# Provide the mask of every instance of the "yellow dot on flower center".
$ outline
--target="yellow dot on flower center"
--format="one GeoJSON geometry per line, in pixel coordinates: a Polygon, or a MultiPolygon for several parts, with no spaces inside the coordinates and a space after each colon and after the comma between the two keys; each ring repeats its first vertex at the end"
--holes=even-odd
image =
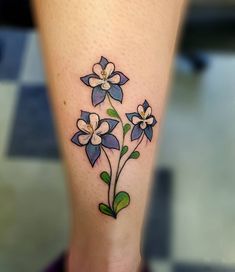
{"type": "Polygon", "coordinates": [[[90,123],[89,125],[88,123],[87,128],[90,133],[94,132],[93,131],[93,128],[90,123]]]}
{"type": "Polygon", "coordinates": [[[143,119],[145,116],[145,112],[144,111],[140,111],[142,112],[140,113],[143,119]]]}
{"type": "Polygon", "coordinates": [[[107,77],[107,73],[104,69],[103,71],[102,69],[101,74],[103,77],[103,79],[106,79],[107,77]]]}

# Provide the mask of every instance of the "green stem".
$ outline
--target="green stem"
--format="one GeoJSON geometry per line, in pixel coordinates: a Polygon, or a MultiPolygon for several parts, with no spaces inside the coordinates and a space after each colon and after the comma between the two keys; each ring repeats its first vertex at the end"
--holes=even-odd
{"type": "Polygon", "coordinates": [[[130,155],[134,152],[135,152],[137,148],[138,148],[142,141],[144,137],[144,133],[143,133],[141,138],[136,146],[132,151],[125,161],[124,162],[121,168],[117,174],[116,176],[117,180],[118,180],[121,173],[125,165],[130,158],[130,155]]]}
{"type": "MultiPolygon", "coordinates": [[[[103,151],[107,159],[109,165],[110,173],[110,181],[111,183],[112,175],[112,168],[110,160],[107,153],[103,147],[102,146],[102,151],[103,151]]],[[[108,203],[110,208],[112,208],[110,198],[110,182],[108,185],[108,203]]]]}
{"type": "Polygon", "coordinates": [[[114,201],[116,194],[116,189],[119,178],[120,175],[127,162],[130,158],[130,155],[134,152],[135,152],[141,143],[144,137],[144,132],[141,137],[141,138],[136,146],[132,151],[123,164],[120,169],[121,156],[121,152],[124,145],[125,138],[125,134],[123,129],[124,125],[124,124],[121,118],[116,109],[113,105],[109,95],[108,96],[107,94],[110,105],[114,111],[118,114],[118,116],[117,118],[119,119],[122,126],[122,131],[123,135],[122,136],[122,141],[119,156],[117,168],[115,177],[113,187],[113,192],[111,192],[111,185],[112,181],[110,182],[109,191],[109,204],[112,209],[113,209],[114,201]],[[111,199],[110,194],[112,194],[112,207],[111,204],[111,199]]]}
{"type": "Polygon", "coordinates": [[[122,120],[122,119],[118,113],[116,109],[113,105],[109,95],[108,96],[107,94],[110,105],[115,112],[117,112],[118,116],[118,120],[119,119],[122,126],[122,140],[119,156],[117,168],[115,179],[114,181],[113,194],[112,206],[113,206],[116,193],[116,189],[118,180],[118,174],[120,166],[121,156],[121,152],[124,145],[125,136],[124,129],[123,131],[124,124],[122,120]]]}
{"type": "MultiPolygon", "coordinates": [[[[108,102],[109,100],[110,105],[115,112],[117,112],[116,108],[114,107],[110,98],[109,93],[107,96],[108,98],[108,102]]],[[[120,116],[119,115],[118,113],[118,118],[120,121],[122,125],[123,128],[123,124],[124,125],[122,120],[120,116]]]]}

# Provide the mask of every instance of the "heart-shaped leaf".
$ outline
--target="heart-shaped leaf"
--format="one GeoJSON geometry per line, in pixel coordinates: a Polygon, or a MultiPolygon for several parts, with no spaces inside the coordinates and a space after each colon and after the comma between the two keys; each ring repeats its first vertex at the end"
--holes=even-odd
{"type": "Polygon", "coordinates": [[[141,154],[137,151],[135,151],[131,153],[130,156],[131,159],[138,159],[140,155],[141,154]]]}
{"type": "Polygon", "coordinates": [[[127,147],[126,145],[122,147],[121,153],[121,157],[128,152],[128,145],[127,147]]]}
{"type": "Polygon", "coordinates": [[[107,184],[109,184],[111,180],[110,175],[109,176],[108,172],[104,171],[102,173],[101,171],[100,178],[107,184]]]}
{"type": "Polygon", "coordinates": [[[116,214],[118,214],[119,211],[120,213],[120,211],[128,206],[130,202],[130,197],[128,193],[123,191],[119,192],[115,197],[113,207],[113,208],[116,214]]]}
{"type": "Polygon", "coordinates": [[[107,109],[107,113],[110,117],[114,117],[118,118],[119,116],[116,110],[112,109],[107,109]]]}
{"type": "Polygon", "coordinates": [[[106,215],[111,216],[114,218],[116,218],[116,215],[113,211],[107,204],[101,203],[100,202],[99,207],[100,212],[106,215]]]}
{"type": "Polygon", "coordinates": [[[131,125],[127,123],[123,126],[123,131],[125,136],[127,132],[131,129],[131,125]]]}

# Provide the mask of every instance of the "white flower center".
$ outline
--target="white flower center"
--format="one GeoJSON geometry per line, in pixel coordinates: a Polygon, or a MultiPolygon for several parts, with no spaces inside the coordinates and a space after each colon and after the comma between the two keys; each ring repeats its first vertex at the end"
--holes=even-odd
{"type": "Polygon", "coordinates": [[[93,134],[94,133],[94,129],[92,125],[91,124],[87,124],[87,129],[89,132],[89,134],[93,134]]]}
{"type": "Polygon", "coordinates": [[[107,81],[108,76],[106,71],[104,70],[101,71],[102,79],[105,81],[107,81]]]}

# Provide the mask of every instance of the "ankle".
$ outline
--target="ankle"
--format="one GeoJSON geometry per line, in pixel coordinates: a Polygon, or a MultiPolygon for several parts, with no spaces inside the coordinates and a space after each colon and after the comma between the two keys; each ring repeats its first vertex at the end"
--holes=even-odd
{"type": "Polygon", "coordinates": [[[116,250],[112,249],[108,250],[107,247],[103,252],[100,248],[89,249],[91,250],[86,249],[81,251],[78,249],[72,246],[69,251],[67,266],[67,272],[75,272],[79,270],[86,272],[94,271],[99,272],[135,272],[140,271],[141,258],[139,252],[135,252],[132,250],[116,250]]]}

